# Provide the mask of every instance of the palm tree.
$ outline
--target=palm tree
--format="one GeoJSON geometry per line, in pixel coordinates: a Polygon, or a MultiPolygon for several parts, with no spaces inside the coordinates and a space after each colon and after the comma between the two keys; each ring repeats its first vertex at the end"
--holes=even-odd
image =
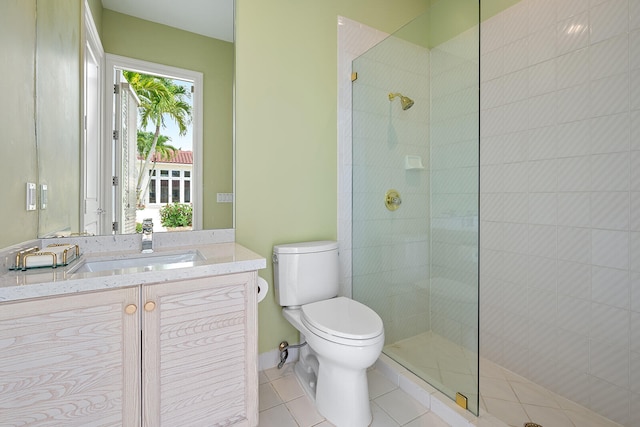
{"type": "MultiPolygon", "coordinates": [[[[151,132],[138,130],[137,133],[137,151],[140,162],[138,179],[138,183],[142,181],[141,175],[145,174],[147,170],[143,165],[143,163],[147,156],[153,144],[154,138],[154,133],[151,132]]],[[[164,135],[159,135],[156,142],[155,151],[160,159],[169,161],[175,156],[175,152],[180,150],[179,149],[167,143],[171,138],[164,135]]],[[[149,179],[146,184],[141,190],[137,201],[138,207],[142,206],[142,202],[146,196],[151,180],[149,179]]],[[[149,171],[149,177],[156,166],[156,161],[153,161],[153,165],[149,171]]]]}
{"type": "MultiPolygon", "coordinates": [[[[146,155],[142,171],[147,170],[155,152],[160,136],[160,130],[166,127],[166,120],[172,120],[177,124],[180,136],[186,135],[188,126],[191,122],[191,106],[187,100],[191,95],[184,86],[177,85],[171,79],[128,71],[123,71],[124,76],[136,93],[140,101],[139,109],[142,128],[146,128],[149,124],[155,126],[152,142],[146,155]]],[[[147,184],[149,179],[148,174],[141,173],[138,179],[136,190],[139,205],[141,201],[140,196],[143,184],[147,184]]]]}

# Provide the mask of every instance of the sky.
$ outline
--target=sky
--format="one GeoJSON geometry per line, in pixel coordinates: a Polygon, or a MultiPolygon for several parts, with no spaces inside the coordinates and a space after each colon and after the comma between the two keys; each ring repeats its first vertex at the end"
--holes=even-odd
{"type": "MultiPolygon", "coordinates": [[[[162,129],[160,133],[171,138],[169,144],[184,151],[192,151],[192,144],[193,136],[191,123],[188,127],[187,134],[184,136],[179,136],[178,128],[173,120],[168,119],[165,121],[166,127],[162,129]]],[[[189,93],[192,82],[178,80],[174,80],[174,83],[187,87],[189,93]]],[[[146,130],[152,132],[156,131],[154,125],[149,125],[146,130]]],[[[188,98],[187,100],[193,108],[192,98],[188,98]]]]}

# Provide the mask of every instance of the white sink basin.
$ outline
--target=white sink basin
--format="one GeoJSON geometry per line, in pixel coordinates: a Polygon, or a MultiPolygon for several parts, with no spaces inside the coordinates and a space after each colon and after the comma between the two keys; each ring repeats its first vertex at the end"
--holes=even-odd
{"type": "Polygon", "coordinates": [[[192,267],[198,261],[205,259],[198,251],[189,251],[187,252],[164,254],[142,254],[134,257],[97,260],[85,260],[70,272],[73,273],[81,273],[134,269],[140,271],[162,270],[179,268],[192,267]]]}

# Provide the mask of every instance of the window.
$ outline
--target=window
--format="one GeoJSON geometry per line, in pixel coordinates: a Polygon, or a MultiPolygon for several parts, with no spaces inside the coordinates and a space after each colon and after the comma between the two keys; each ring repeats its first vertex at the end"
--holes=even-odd
{"type": "Polygon", "coordinates": [[[167,170],[161,170],[160,172],[160,176],[163,177],[168,177],[169,175],[169,171],[167,170]]]}
{"type": "Polygon", "coordinates": [[[151,179],[150,181],[149,188],[149,203],[156,203],[156,181],[155,179],[151,179]]]}
{"type": "Polygon", "coordinates": [[[191,202],[190,191],[190,180],[189,182],[188,180],[183,182],[184,188],[184,203],[189,203],[191,202]]]}
{"type": "Polygon", "coordinates": [[[175,178],[179,178],[180,176],[180,171],[178,170],[172,170],[171,172],[171,176],[175,178]]]}
{"type": "Polygon", "coordinates": [[[172,180],[171,183],[172,190],[171,201],[173,203],[179,203],[180,201],[180,181],[178,180],[172,180]]]}
{"type": "Polygon", "coordinates": [[[169,181],[164,179],[160,181],[160,203],[167,203],[169,202],[168,198],[169,194],[169,181]]]}

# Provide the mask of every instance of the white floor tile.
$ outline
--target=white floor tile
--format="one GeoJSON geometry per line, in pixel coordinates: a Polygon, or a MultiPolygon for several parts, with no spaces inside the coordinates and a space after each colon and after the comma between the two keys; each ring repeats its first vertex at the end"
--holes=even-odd
{"type": "Polygon", "coordinates": [[[379,371],[375,370],[367,371],[368,382],[368,386],[370,399],[374,399],[395,389],[397,386],[390,381],[383,375],[379,371]]]}
{"type": "Polygon", "coordinates": [[[259,413],[259,427],[298,427],[297,423],[284,405],[279,405],[259,413]]]}
{"type": "Polygon", "coordinates": [[[416,419],[404,425],[404,427],[448,427],[448,424],[446,423],[432,412],[427,413],[422,415],[416,419]]]}
{"type": "Polygon", "coordinates": [[[289,375],[275,380],[271,382],[276,391],[283,401],[287,402],[302,396],[305,394],[296,377],[292,375],[289,375]]]}
{"type": "Polygon", "coordinates": [[[374,402],[378,405],[397,422],[402,425],[414,419],[427,412],[427,409],[405,393],[400,388],[374,399],[374,402]]]}
{"type": "Polygon", "coordinates": [[[399,427],[400,425],[388,414],[376,404],[372,401],[371,407],[373,419],[370,427],[399,427]]]}
{"type": "Polygon", "coordinates": [[[530,419],[534,422],[542,426],[565,427],[574,427],[572,422],[568,417],[563,410],[560,409],[547,407],[530,405],[523,405],[523,407],[530,419]]]}
{"type": "Polygon", "coordinates": [[[324,417],[317,412],[314,402],[307,396],[303,394],[303,396],[290,401],[285,404],[300,427],[309,427],[314,426],[323,421],[324,417]]]}
{"type": "Polygon", "coordinates": [[[509,425],[516,426],[522,426],[524,422],[531,421],[522,407],[519,403],[489,398],[485,398],[485,402],[487,406],[488,412],[495,416],[509,425]]]}
{"type": "Polygon", "coordinates": [[[270,383],[267,383],[259,385],[259,411],[261,411],[274,407],[283,403],[283,402],[270,383]]]}

